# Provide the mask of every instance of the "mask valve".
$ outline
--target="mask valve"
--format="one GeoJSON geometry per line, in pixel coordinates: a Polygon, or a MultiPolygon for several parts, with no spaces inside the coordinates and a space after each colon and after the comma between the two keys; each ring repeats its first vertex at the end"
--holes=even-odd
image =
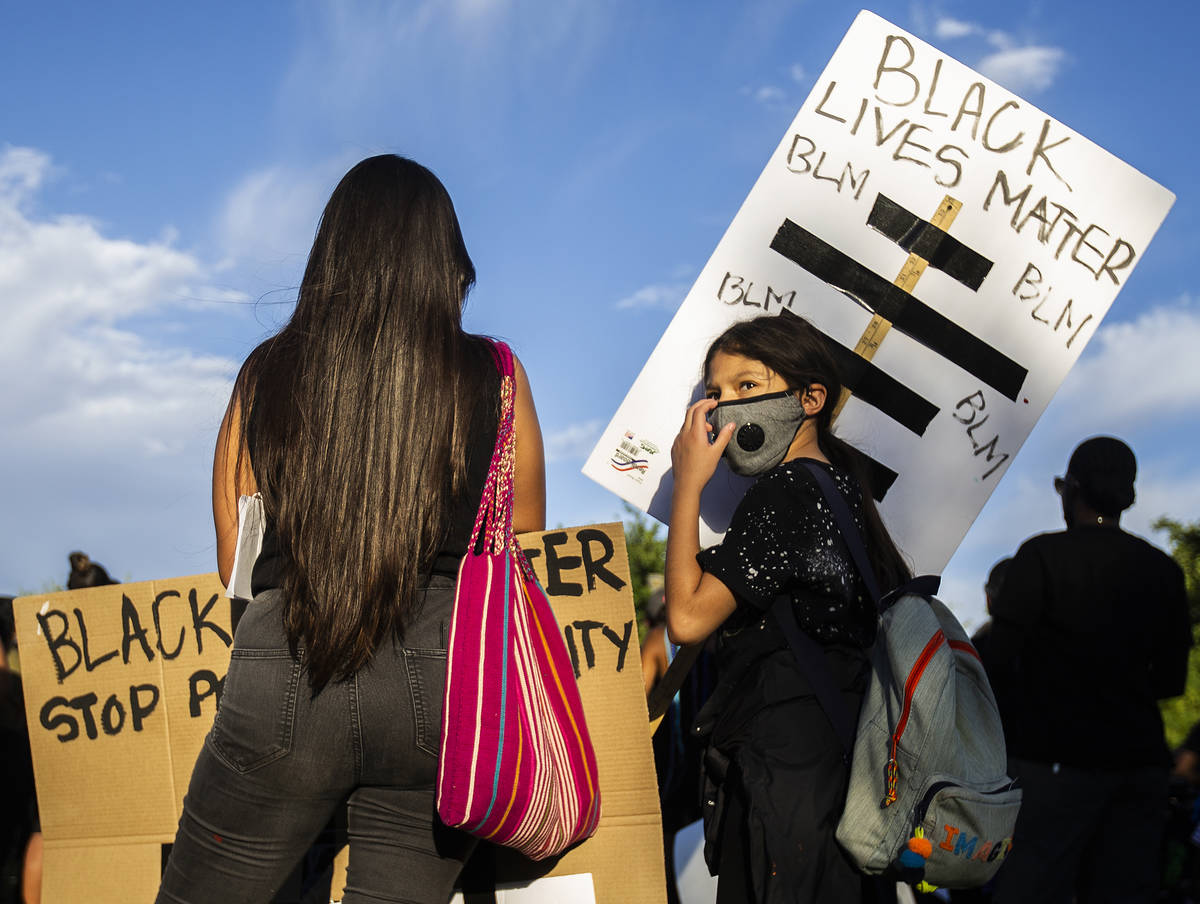
{"type": "Polygon", "coordinates": [[[748,452],[753,452],[758,450],[763,444],[765,440],[765,433],[761,426],[755,423],[749,423],[742,426],[737,432],[736,437],[736,441],[741,448],[748,452]]]}

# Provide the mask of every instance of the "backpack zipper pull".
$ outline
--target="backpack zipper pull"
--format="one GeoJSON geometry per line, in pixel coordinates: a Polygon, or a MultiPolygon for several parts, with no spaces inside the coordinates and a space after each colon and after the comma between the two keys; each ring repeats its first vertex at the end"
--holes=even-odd
{"type": "Polygon", "coordinates": [[[884,797],[881,803],[881,807],[886,808],[897,801],[898,767],[898,763],[896,757],[896,743],[894,738],[891,755],[887,762],[885,771],[886,779],[886,789],[884,797]]]}

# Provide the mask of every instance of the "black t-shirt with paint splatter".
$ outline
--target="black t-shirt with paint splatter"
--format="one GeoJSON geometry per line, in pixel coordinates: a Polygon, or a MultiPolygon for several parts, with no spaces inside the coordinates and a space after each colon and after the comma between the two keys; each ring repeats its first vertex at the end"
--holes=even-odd
{"type": "MultiPolygon", "coordinates": [[[[868,646],[873,642],[876,628],[876,612],[822,493],[802,459],[784,462],[759,479],[747,492],[737,507],[723,541],[697,555],[702,568],[722,581],[738,599],[739,609],[732,621],[760,620],[778,596],[790,593],[800,627],[820,643],[868,646]]],[[[828,471],[840,489],[860,530],[863,526],[862,492],[857,482],[844,470],[832,464],[813,462],[828,471]]]]}

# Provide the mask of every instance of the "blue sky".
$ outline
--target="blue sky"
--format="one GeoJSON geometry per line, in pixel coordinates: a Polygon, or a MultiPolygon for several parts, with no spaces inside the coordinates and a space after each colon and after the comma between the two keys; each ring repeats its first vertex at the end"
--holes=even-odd
{"type": "MultiPolygon", "coordinates": [[[[664,3],[491,0],[446,0],[425,3],[27,5],[7,8],[0,69],[0,249],[0,424],[4,522],[0,539],[0,593],[34,588],[65,577],[67,551],[83,548],[122,579],[140,580],[213,570],[208,480],[213,439],[240,359],[287,316],[321,206],[342,173],[364,155],[398,151],[432,167],[453,195],[480,278],[466,310],[469,329],[509,338],[530,373],[547,443],[551,524],[619,519],[620,502],[578,473],[585,458],[858,10],[811,2],[664,3]]],[[[1131,9],[1111,2],[947,2],[875,4],[871,9],[991,77],[1174,191],[1179,200],[1098,332],[947,569],[944,594],[970,621],[977,616],[985,570],[1030,534],[1061,523],[1051,484],[1078,439],[1102,431],[1126,437],[1141,460],[1138,502],[1126,522],[1143,535],[1157,516],[1199,519],[1200,310],[1194,261],[1200,244],[1194,148],[1200,135],[1192,96],[1200,74],[1191,44],[1200,16],[1191,4],[1151,0],[1131,9]]]]}

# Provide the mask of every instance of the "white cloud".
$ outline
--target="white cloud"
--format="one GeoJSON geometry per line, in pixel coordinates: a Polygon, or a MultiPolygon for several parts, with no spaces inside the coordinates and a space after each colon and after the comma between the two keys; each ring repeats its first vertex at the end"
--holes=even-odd
{"type": "Polygon", "coordinates": [[[658,308],[673,311],[677,308],[687,294],[690,284],[677,282],[647,285],[624,297],[616,303],[616,308],[621,309],[646,308],[658,308]]]}
{"type": "Polygon", "coordinates": [[[1102,326],[1064,382],[1054,403],[1073,427],[1079,422],[1070,413],[1092,411],[1101,406],[1105,416],[1115,423],[1130,422],[1139,424],[1187,415],[1200,415],[1200,358],[1194,351],[1200,344],[1200,309],[1189,299],[1185,298],[1172,305],[1159,306],[1146,311],[1133,321],[1102,326]],[[1156,362],[1170,362],[1170,366],[1161,366],[1156,362]]]}
{"type": "Polygon", "coordinates": [[[511,5],[509,0],[454,0],[453,5],[457,19],[461,22],[470,22],[504,12],[511,5]]]}
{"type": "Polygon", "coordinates": [[[606,423],[600,420],[592,420],[582,423],[574,424],[547,434],[543,440],[547,462],[572,461],[580,463],[591,451],[606,423]]]}
{"type": "Polygon", "coordinates": [[[988,29],[977,23],[964,21],[948,17],[940,17],[933,24],[934,37],[938,40],[959,40],[972,37],[982,37],[993,49],[972,66],[982,74],[1017,94],[1028,94],[1043,91],[1051,86],[1062,66],[1068,58],[1065,50],[1058,47],[1019,42],[1008,32],[997,29],[988,29]]]}
{"type": "Polygon", "coordinates": [[[526,4],[505,0],[422,0],[406,3],[379,3],[372,0],[347,0],[336,3],[303,4],[300,9],[299,48],[285,82],[283,100],[311,122],[315,113],[353,129],[364,115],[395,115],[395,84],[424,84],[429,77],[429,60],[452,60],[454,64],[438,69],[442,90],[436,92],[408,91],[405,115],[417,122],[442,124],[462,115],[480,115],[475,102],[487,96],[487,111],[502,117],[521,99],[508,85],[528,85],[548,57],[554,59],[556,76],[551,85],[538,78],[537,91],[565,90],[598,58],[609,30],[624,24],[608,5],[579,0],[526,4]]]}
{"type": "Polygon", "coordinates": [[[1022,94],[1043,91],[1052,85],[1062,64],[1068,56],[1062,48],[1043,46],[1025,46],[1004,49],[985,57],[977,63],[976,67],[980,73],[1004,86],[1015,93],[1022,94]]]}
{"type": "Polygon", "coordinates": [[[944,40],[951,40],[977,34],[982,32],[982,28],[975,24],[962,21],[947,17],[938,18],[934,26],[934,34],[936,38],[944,40]]]}
{"type": "Polygon", "coordinates": [[[805,68],[801,64],[797,63],[791,66],[789,71],[792,79],[799,84],[805,83],[808,79],[808,74],[805,68]]]}
{"type": "Polygon", "coordinates": [[[268,265],[287,262],[296,273],[302,270],[323,208],[339,179],[363,154],[355,152],[306,168],[278,165],[266,167],[245,176],[226,198],[219,219],[220,242],[228,257],[226,266],[234,259],[268,265]]]}
{"type": "Polygon", "coordinates": [[[776,86],[772,85],[766,85],[758,88],[753,91],[753,97],[757,102],[765,104],[772,104],[781,103],[785,98],[784,92],[776,86]]]}
{"type": "Polygon", "coordinates": [[[25,202],[41,184],[51,169],[50,160],[47,155],[35,149],[5,145],[0,152],[0,203],[6,202],[14,206],[25,202]]]}
{"type": "Polygon", "coordinates": [[[1122,526],[1155,542],[1164,542],[1164,535],[1154,533],[1152,525],[1159,517],[1166,516],[1182,522],[1195,522],[1200,515],[1200,470],[1191,462],[1173,462],[1166,464],[1144,453],[1139,459],[1139,473],[1136,485],[1136,502],[1123,519],[1122,526]]]}
{"type": "Polygon", "coordinates": [[[147,244],[103,237],[95,223],[86,217],[66,215],[40,220],[23,214],[23,208],[32,200],[50,159],[26,148],[9,148],[0,154],[0,174],[7,174],[6,191],[0,195],[0,302],[5,324],[0,345],[9,355],[22,355],[80,326],[105,325],[196,293],[192,286],[203,276],[196,258],[169,245],[175,233],[167,228],[161,241],[147,244]]]}
{"type": "Polygon", "coordinates": [[[236,365],[233,360],[163,345],[136,332],[130,318],[152,318],[155,324],[191,313],[194,298],[230,297],[230,292],[206,289],[206,269],[194,255],[171,247],[174,231],[166,228],[163,241],[143,243],[109,237],[92,220],[77,216],[36,217],[26,213],[52,164],[46,155],[26,147],[0,150],[0,342],[0,417],[6,439],[0,450],[0,472],[6,476],[6,518],[21,531],[7,534],[0,587],[38,586],[55,572],[69,547],[106,542],[137,551],[141,561],[108,563],[123,577],[132,567],[137,578],[169,576],[154,567],[178,568],[177,542],[194,549],[208,535],[206,474],[213,440],[236,365]],[[174,524],[165,510],[188,501],[191,506],[182,525],[174,524]],[[54,570],[40,564],[49,554],[54,570]]]}

